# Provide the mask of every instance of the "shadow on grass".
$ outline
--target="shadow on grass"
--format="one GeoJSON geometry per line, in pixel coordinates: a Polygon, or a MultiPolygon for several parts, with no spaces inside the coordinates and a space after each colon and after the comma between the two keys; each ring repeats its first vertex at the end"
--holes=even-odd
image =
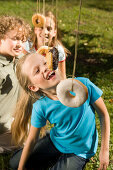
{"type": "MultiPolygon", "coordinates": [[[[78,48],[78,52],[76,64],[76,76],[84,76],[82,75],[87,74],[90,79],[91,77],[91,80],[96,80],[98,73],[102,73],[100,74],[103,75],[109,74],[109,70],[113,68],[113,55],[109,54],[101,53],[97,52],[93,53],[90,52],[92,48],[98,48],[95,45],[91,46],[87,46],[83,44],[79,44],[78,48]]],[[[72,55],[67,58],[67,62],[66,66],[67,70],[67,75],[70,74],[68,75],[72,74],[73,70],[74,59],[75,51],[75,45],[74,45],[70,47],[68,44],[68,42],[66,43],[64,42],[65,47],[67,48],[71,51],[72,55]]],[[[87,44],[89,44],[89,42],[95,38],[97,38],[98,40],[99,36],[97,35],[81,34],[79,35],[81,40],[86,40],[87,38],[87,44]]],[[[71,35],[72,37],[72,34],[71,35]]]]}

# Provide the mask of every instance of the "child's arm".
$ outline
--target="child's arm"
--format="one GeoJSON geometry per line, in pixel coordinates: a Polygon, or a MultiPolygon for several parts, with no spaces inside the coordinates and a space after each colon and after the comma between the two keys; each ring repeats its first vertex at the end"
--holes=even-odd
{"type": "Polygon", "coordinates": [[[101,149],[99,154],[99,158],[100,162],[99,170],[106,170],[109,164],[109,146],[110,130],[110,120],[108,112],[106,107],[101,97],[93,104],[93,106],[96,110],[98,114],[100,119],[101,131],[102,138],[101,141],[101,149]]]}
{"type": "Polygon", "coordinates": [[[63,61],[58,63],[58,69],[63,79],[66,79],[66,64],[65,60],[63,61]]]}
{"type": "Polygon", "coordinates": [[[21,157],[19,164],[18,170],[25,170],[25,164],[27,160],[30,155],[31,151],[32,151],[37,140],[39,136],[40,130],[39,128],[36,128],[31,125],[29,135],[25,144],[21,157]]]}

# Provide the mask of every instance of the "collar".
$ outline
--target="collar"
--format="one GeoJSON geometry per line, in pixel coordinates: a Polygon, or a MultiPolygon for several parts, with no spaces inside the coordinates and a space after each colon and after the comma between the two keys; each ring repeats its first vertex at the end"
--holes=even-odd
{"type": "Polygon", "coordinates": [[[15,64],[17,59],[19,58],[15,57],[17,58],[12,58],[9,60],[5,55],[1,55],[0,53],[0,64],[5,65],[5,66],[11,63],[14,63],[15,64]]]}
{"type": "Polygon", "coordinates": [[[0,64],[7,65],[13,61],[14,60],[8,60],[6,56],[0,54],[0,64]]]}

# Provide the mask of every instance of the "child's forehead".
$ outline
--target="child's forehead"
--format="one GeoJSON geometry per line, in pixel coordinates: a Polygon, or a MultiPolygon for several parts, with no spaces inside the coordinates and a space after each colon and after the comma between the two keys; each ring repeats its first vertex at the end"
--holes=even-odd
{"type": "Polygon", "coordinates": [[[40,63],[44,61],[45,61],[45,57],[40,54],[39,55],[36,51],[35,53],[31,53],[30,56],[29,54],[26,60],[26,62],[30,63],[34,62],[32,63],[40,63]]]}
{"type": "Polygon", "coordinates": [[[51,23],[55,25],[55,23],[52,17],[46,17],[46,24],[49,23],[51,23]]]}
{"type": "Polygon", "coordinates": [[[29,54],[26,59],[22,67],[23,72],[26,72],[28,70],[32,70],[36,67],[41,65],[39,64],[41,64],[46,61],[45,57],[37,53],[33,53],[35,54],[29,54]]]}

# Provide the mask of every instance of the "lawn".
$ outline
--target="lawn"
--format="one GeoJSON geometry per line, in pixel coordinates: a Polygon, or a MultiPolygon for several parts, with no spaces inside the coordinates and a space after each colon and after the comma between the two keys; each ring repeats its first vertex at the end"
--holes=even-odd
{"type": "MultiPolygon", "coordinates": [[[[108,170],[113,170],[113,137],[112,133],[113,129],[113,113],[112,115],[113,109],[113,0],[103,0],[99,1],[95,0],[83,0],[82,3],[81,16],[79,32],[79,40],[77,61],[77,65],[76,69],[75,76],[80,76],[89,78],[90,80],[103,90],[103,98],[108,109],[110,116],[111,125],[110,148],[110,164],[108,170]]],[[[73,67],[73,63],[75,47],[75,33],[77,30],[77,23],[79,11],[79,0],[67,0],[69,1],[63,0],[57,0],[57,4],[55,3],[56,1],[46,0],[45,9],[48,10],[52,10],[56,14],[57,12],[58,25],[61,31],[62,41],[66,48],[68,48],[71,52],[71,56],[67,58],[67,75],[72,75],[73,67]]],[[[31,19],[32,15],[37,11],[37,0],[0,0],[0,15],[4,14],[20,16],[29,22],[32,27],[31,19]]],[[[99,121],[96,113],[96,120],[97,126],[99,133],[99,145],[98,150],[96,154],[92,160],[86,166],[85,170],[94,170],[98,168],[99,164],[98,156],[100,148],[100,130],[99,121]]],[[[4,156],[0,156],[0,170],[9,170],[8,162],[10,155],[4,156]]],[[[41,11],[43,5],[41,2],[41,11]]]]}

